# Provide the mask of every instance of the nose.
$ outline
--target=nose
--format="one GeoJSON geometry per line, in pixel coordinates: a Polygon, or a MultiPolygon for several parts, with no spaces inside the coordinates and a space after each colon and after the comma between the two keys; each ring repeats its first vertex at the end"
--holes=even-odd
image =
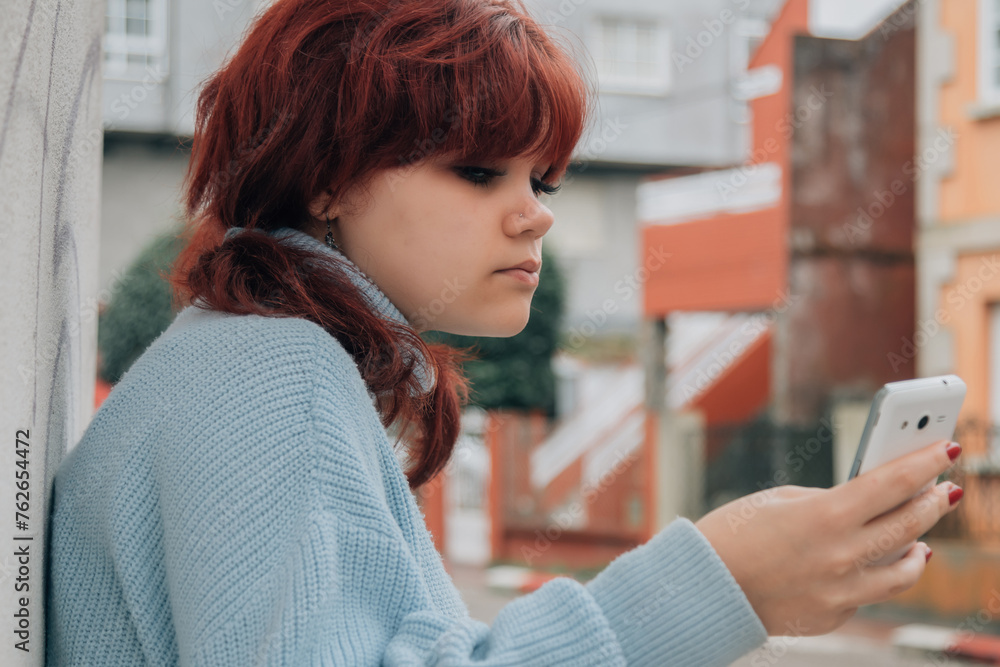
{"type": "Polygon", "coordinates": [[[546,234],[554,223],[554,215],[550,209],[536,199],[532,197],[521,211],[514,212],[507,217],[510,222],[507,233],[512,236],[518,236],[528,232],[536,238],[540,238],[546,234]]]}

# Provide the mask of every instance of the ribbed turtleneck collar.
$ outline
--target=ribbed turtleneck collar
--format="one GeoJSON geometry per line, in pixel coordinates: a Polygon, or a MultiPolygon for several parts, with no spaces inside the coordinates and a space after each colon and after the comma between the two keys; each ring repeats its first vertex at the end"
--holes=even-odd
{"type": "MultiPolygon", "coordinates": [[[[372,308],[386,319],[409,326],[413,326],[374,282],[355,264],[341,252],[328,246],[314,237],[300,230],[288,227],[281,227],[274,230],[256,230],[266,233],[283,242],[333,258],[341,260],[348,269],[347,273],[352,282],[362,291],[372,308]]],[[[419,362],[415,367],[415,373],[421,387],[420,393],[430,392],[434,385],[434,374],[433,367],[417,348],[413,348],[407,352],[407,361],[415,355],[419,357],[419,362]]],[[[234,227],[227,230],[225,237],[227,239],[246,230],[241,227],[234,227]]]]}

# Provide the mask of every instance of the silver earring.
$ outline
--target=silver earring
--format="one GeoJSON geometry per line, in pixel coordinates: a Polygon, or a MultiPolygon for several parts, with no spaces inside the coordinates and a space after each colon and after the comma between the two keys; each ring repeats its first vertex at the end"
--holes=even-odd
{"type": "Polygon", "coordinates": [[[523,218],[524,217],[523,214],[524,213],[520,214],[521,215],[519,216],[523,218]]]}
{"type": "Polygon", "coordinates": [[[327,232],[325,238],[325,242],[331,249],[338,250],[338,247],[334,240],[332,233],[331,226],[331,220],[327,215],[326,219],[327,225],[327,232]]]}

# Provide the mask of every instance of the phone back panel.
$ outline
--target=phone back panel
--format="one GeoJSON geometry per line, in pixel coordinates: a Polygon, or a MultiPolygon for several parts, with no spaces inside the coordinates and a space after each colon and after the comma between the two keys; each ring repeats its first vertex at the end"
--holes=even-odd
{"type": "Polygon", "coordinates": [[[942,440],[951,440],[954,435],[958,415],[966,393],[966,384],[955,374],[910,381],[887,383],[876,395],[851,472],[850,478],[878,467],[896,458],[942,440]],[[924,428],[918,428],[924,416],[928,419],[924,428]]]}

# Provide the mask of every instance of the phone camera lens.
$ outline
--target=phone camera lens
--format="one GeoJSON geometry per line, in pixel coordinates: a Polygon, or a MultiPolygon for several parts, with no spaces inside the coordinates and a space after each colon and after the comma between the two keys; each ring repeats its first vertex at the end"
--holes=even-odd
{"type": "Polygon", "coordinates": [[[918,429],[922,429],[926,427],[926,426],[929,421],[929,416],[923,416],[918,423],[918,429]]]}

